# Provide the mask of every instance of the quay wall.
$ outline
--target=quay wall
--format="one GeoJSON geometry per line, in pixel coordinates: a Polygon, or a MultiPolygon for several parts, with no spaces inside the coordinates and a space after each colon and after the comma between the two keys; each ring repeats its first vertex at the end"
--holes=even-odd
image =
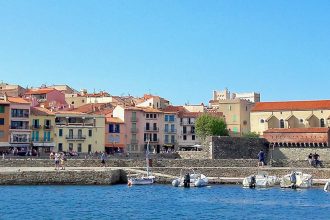
{"type": "Polygon", "coordinates": [[[273,159],[276,160],[290,160],[294,161],[301,160],[307,160],[307,156],[311,153],[314,154],[315,152],[320,155],[320,159],[323,160],[330,160],[330,148],[328,147],[308,147],[310,148],[302,147],[275,147],[272,153],[273,155],[273,159]]]}
{"type": "Polygon", "coordinates": [[[0,185],[110,185],[123,183],[127,182],[127,176],[125,171],[117,169],[119,170],[103,171],[75,171],[55,172],[57,171],[49,172],[44,171],[42,172],[29,171],[21,172],[0,172],[0,185]]]}

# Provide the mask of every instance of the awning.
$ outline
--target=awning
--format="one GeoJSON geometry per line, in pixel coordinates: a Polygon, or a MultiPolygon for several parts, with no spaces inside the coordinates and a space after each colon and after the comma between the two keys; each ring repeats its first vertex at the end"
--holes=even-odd
{"type": "Polygon", "coordinates": [[[30,144],[11,144],[11,147],[15,147],[26,148],[30,147],[30,144]]]}
{"type": "Polygon", "coordinates": [[[0,142],[0,147],[11,147],[11,145],[7,142],[0,142]]]}

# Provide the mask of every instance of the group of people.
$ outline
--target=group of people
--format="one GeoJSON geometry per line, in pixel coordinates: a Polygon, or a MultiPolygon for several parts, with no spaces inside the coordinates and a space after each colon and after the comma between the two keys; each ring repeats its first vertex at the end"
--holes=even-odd
{"type": "Polygon", "coordinates": [[[55,165],[55,170],[59,171],[61,168],[61,170],[65,170],[65,161],[67,160],[64,153],[57,153],[51,152],[50,157],[50,159],[54,159],[55,165]]]}
{"type": "Polygon", "coordinates": [[[320,157],[316,152],[314,154],[310,153],[308,156],[308,161],[311,166],[316,167],[321,166],[321,162],[320,157]]]}

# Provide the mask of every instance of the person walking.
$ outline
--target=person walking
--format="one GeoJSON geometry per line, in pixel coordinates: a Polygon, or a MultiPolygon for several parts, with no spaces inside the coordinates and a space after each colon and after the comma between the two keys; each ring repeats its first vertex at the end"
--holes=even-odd
{"type": "Polygon", "coordinates": [[[55,170],[59,171],[60,155],[57,153],[56,152],[54,157],[55,165],[55,170]]]}
{"type": "Polygon", "coordinates": [[[258,158],[259,162],[258,160],[258,165],[259,167],[261,163],[261,166],[264,166],[265,162],[265,155],[263,150],[261,149],[259,153],[258,154],[258,158]]]}
{"type": "Polygon", "coordinates": [[[65,170],[65,166],[66,158],[64,153],[61,153],[60,164],[61,162],[61,170],[65,170]]]}
{"type": "Polygon", "coordinates": [[[106,165],[105,161],[106,159],[106,154],[104,151],[101,156],[101,163],[102,165],[100,166],[105,167],[106,165]]]}

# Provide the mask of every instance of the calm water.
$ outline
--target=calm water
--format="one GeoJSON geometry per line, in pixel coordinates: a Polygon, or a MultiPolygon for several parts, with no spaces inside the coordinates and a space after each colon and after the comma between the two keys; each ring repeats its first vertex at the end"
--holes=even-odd
{"type": "Polygon", "coordinates": [[[0,186],[0,219],[330,219],[330,193],[325,193],[321,189],[299,190],[285,190],[278,188],[260,190],[244,189],[239,186],[213,186],[199,189],[193,188],[189,189],[177,188],[167,185],[141,186],[128,188],[125,184],[115,186],[0,186]]]}

